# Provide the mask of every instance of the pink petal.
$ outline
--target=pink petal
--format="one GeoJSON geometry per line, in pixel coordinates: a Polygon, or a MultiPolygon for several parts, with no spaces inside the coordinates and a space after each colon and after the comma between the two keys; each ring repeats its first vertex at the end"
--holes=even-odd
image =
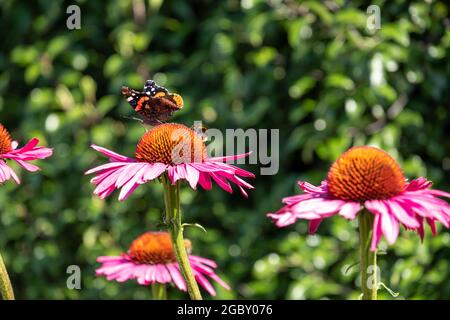
{"type": "Polygon", "coordinates": [[[4,161],[0,159],[0,183],[3,183],[8,180],[12,177],[18,185],[19,183],[20,185],[20,180],[13,169],[8,166],[4,161]]]}
{"type": "Polygon", "coordinates": [[[211,178],[224,190],[230,193],[234,192],[233,191],[229,183],[219,175],[218,175],[214,173],[210,173],[211,178]]]}
{"type": "Polygon", "coordinates": [[[436,236],[437,233],[436,228],[435,221],[432,219],[426,218],[428,219],[426,219],[431,229],[433,236],[436,236]]]}
{"type": "Polygon", "coordinates": [[[203,189],[207,190],[211,190],[212,186],[212,183],[210,177],[207,173],[201,172],[200,171],[199,183],[202,187],[203,189]]]}
{"type": "Polygon", "coordinates": [[[133,163],[123,167],[124,168],[120,169],[120,173],[117,178],[115,185],[117,188],[121,188],[128,182],[132,180],[137,181],[135,177],[139,175],[137,174],[144,170],[142,170],[145,165],[145,163],[133,163]]]}
{"type": "Polygon", "coordinates": [[[292,206],[292,210],[297,213],[302,213],[311,212],[322,215],[332,215],[339,211],[346,202],[341,200],[332,200],[324,198],[315,198],[300,202],[292,206]]]}
{"type": "Polygon", "coordinates": [[[21,160],[15,159],[16,162],[28,171],[31,172],[35,172],[40,170],[41,169],[37,166],[33,165],[21,160]]]}
{"type": "Polygon", "coordinates": [[[144,181],[149,181],[153,180],[158,177],[166,170],[167,166],[166,164],[160,163],[155,163],[150,166],[148,166],[146,171],[143,177],[144,181]]]}
{"type": "Polygon", "coordinates": [[[176,268],[175,264],[167,264],[166,266],[169,271],[171,276],[174,283],[180,290],[185,291],[187,290],[187,287],[180,270],[178,269],[178,265],[176,268]]]}
{"type": "Polygon", "coordinates": [[[23,153],[31,150],[37,146],[39,142],[39,139],[35,138],[32,138],[25,146],[20,149],[19,150],[23,153]]]}
{"type": "Polygon", "coordinates": [[[441,197],[445,197],[450,198],[450,193],[440,190],[433,189],[431,190],[427,190],[426,192],[432,195],[441,197]]]}
{"type": "Polygon", "coordinates": [[[188,164],[187,163],[185,168],[186,170],[186,178],[188,181],[192,189],[196,189],[196,187],[199,181],[200,175],[199,171],[190,165],[188,164]]]}
{"type": "Polygon", "coordinates": [[[327,185],[326,181],[323,181],[321,185],[322,186],[317,187],[307,182],[302,181],[298,181],[298,184],[299,186],[304,192],[312,194],[316,194],[321,195],[326,194],[328,193],[325,187],[327,185]]]}
{"type": "Polygon", "coordinates": [[[96,261],[101,263],[106,262],[111,262],[124,261],[128,261],[121,256],[101,256],[97,258],[96,261]]]}
{"type": "Polygon", "coordinates": [[[283,212],[283,213],[276,214],[278,213],[273,214],[269,213],[267,216],[272,219],[277,227],[285,227],[292,224],[296,222],[297,218],[298,217],[290,212],[283,212]]]}
{"type": "Polygon", "coordinates": [[[135,173],[133,178],[129,181],[126,184],[122,189],[119,196],[119,201],[122,201],[128,198],[135,190],[139,185],[138,182],[141,181],[144,174],[146,170],[146,164],[142,164],[138,172],[135,173]]]}
{"type": "Polygon", "coordinates": [[[198,262],[202,264],[204,264],[208,266],[213,268],[217,268],[217,264],[212,260],[198,256],[193,255],[189,255],[189,260],[194,262],[198,262]]]}
{"type": "Polygon", "coordinates": [[[388,207],[383,200],[372,200],[370,201],[366,201],[365,205],[368,210],[376,214],[380,214],[381,225],[381,229],[389,244],[395,243],[397,237],[399,232],[399,225],[397,220],[390,211],[388,207]]]}
{"type": "Polygon", "coordinates": [[[114,152],[105,148],[95,145],[91,145],[92,148],[106,156],[111,159],[118,162],[133,162],[134,160],[127,157],[114,152]]]}
{"type": "Polygon", "coordinates": [[[308,232],[311,234],[313,234],[317,232],[319,226],[323,219],[315,219],[310,221],[309,226],[308,232]]]}
{"type": "Polygon", "coordinates": [[[340,211],[339,214],[347,219],[352,220],[356,217],[357,213],[361,210],[361,206],[360,203],[356,202],[348,202],[342,206],[340,211]]]}
{"type": "Polygon", "coordinates": [[[156,275],[156,281],[163,284],[166,283],[171,282],[171,278],[170,274],[165,265],[157,264],[159,265],[155,265],[156,269],[155,277],[156,275]]]}
{"type": "Polygon", "coordinates": [[[406,191],[417,191],[426,189],[430,187],[432,183],[423,177],[420,177],[410,182],[406,187],[406,191]]]}
{"type": "Polygon", "coordinates": [[[408,211],[403,208],[402,204],[394,200],[386,200],[384,203],[390,208],[390,212],[392,212],[399,221],[409,228],[415,229],[419,227],[419,224],[415,217],[409,214],[408,211]]]}
{"type": "Polygon", "coordinates": [[[200,286],[204,288],[211,296],[215,296],[216,294],[216,292],[214,288],[208,280],[199,272],[194,269],[195,277],[200,286]]]}
{"type": "Polygon", "coordinates": [[[372,234],[371,251],[375,251],[381,238],[382,231],[381,229],[380,218],[380,214],[376,214],[374,218],[373,229],[372,234]]]}
{"type": "Polygon", "coordinates": [[[99,173],[103,171],[108,171],[116,168],[121,167],[128,164],[130,162],[109,162],[111,163],[104,164],[89,170],[85,172],[85,175],[89,175],[95,173],[99,173]]]}
{"type": "Polygon", "coordinates": [[[282,203],[289,205],[292,204],[306,200],[314,198],[316,196],[309,194],[300,194],[302,195],[298,195],[286,197],[282,199],[282,203]]]}
{"type": "Polygon", "coordinates": [[[155,283],[156,281],[156,276],[157,270],[155,266],[153,265],[149,265],[146,271],[145,277],[145,281],[148,283],[155,283]]]}

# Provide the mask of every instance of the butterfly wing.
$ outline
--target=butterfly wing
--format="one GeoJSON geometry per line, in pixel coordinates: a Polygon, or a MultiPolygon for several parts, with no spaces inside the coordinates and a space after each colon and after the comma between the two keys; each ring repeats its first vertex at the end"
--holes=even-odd
{"type": "Polygon", "coordinates": [[[177,94],[171,94],[163,87],[157,86],[152,80],[148,80],[144,88],[144,93],[127,87],[122,87],[121,93],[124,97],[138,114],[142,117],[145,122],[151,125],[156,125],[167,120],[172,116],[173,112],[180,110],[183,106],[183,100],[181,96],[177,94]]]}
{"type": "Polygon", "coordinates": [[[155,81],[151,80],[147,80],[145,85],[144,88],[144,93],[145,93],[150,96],[153,97],[160,93],[169,94],[168,90],[165,88],[156,84],[155,81]]]}
{"type": "Polygon", "coordinates": [[[181,109],[183,106],[181,97],[179,98],[171,94],[172,95],[160,95],[146,100],[144,105],[142,111],[146,113],[147,117],[153,118],[158,122],[166,121],[171,117],[173,113],[181,109]]]}
{"type": "Polygon", "coordinates": [[[144,122],[148,123],[155,126],[155,121],[152,114],[148,112],[148,108],[146,107],[147,101],[151,98],[147,94],[124,86],[121,90],[123,96],[134,110],[143,118],[144,122]]]}

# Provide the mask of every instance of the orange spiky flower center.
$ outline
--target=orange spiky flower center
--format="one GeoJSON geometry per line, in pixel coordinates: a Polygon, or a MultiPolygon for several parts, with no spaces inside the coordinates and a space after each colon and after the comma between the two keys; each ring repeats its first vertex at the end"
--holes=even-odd
{"type": "Polygon", "coordinates": [[[9,133],[6,129],[1,123],[0,126],[0,154],[3,154],[11,151],[12,149],[12,139],[9,133]]]}
{"type": "Polygon", "coordinates": [[[174,165],[183,163],[202,162],[206,159],[206,147],[202,139],[191,129],[183,125],[172,123],[158,125],[154,127],[145,134],[141,139],[137,147],[135,154],[135,158],[139,161],[153,163],[163,163],[169,165],[174,165]]]}
{"type": "Polygon", "coordinates": [[[330,168],[327,179],[328,185],[328,189],[332,196],[340,199],[363,202],[367,200],[387,199],[401,193],[405,187],[405,178],[401,169],[397,162],[387,153],[377,148],[365,146],[352,148],[340,156],[330,168]]]}
{"type": "MultiPolygon", "coordinates": [[[[164,264],[176,262],[176,258],[169,233],[165,232],[147,232],[135,239],[129,249],[128,254],[135,263],[142,264],[164,264]]],[[[191,243],[189,240],[185,240],[185,247],[189,254],[191,249],[191,243]]]]}

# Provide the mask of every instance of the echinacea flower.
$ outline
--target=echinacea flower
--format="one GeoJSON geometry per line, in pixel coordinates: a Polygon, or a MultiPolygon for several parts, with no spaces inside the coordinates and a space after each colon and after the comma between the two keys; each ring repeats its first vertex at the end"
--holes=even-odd
{"type": "Polygon", "coordinates": [[[424,221],[428,223],[433,234],[436,234],[435,221],[439,222],[448,228],[450,224],[450,205],[439,197],[450,197],[450,193],[438,190],[430,189],[432,183],[423,177],[407,182],[399,165],[390,155],[383,151],[373,147],[364,146],[352,148],[340,156],[331,167],[326,180],[318,187],[299,180],[299,186],[306,194],[296,195],[282,199],[285,206],[275,213],[268,214],[275,222],[278,227],[284,227],[292,224],[298,219],[310,220],[309,231],[315,233],[323,219],[337,214],[351,220],[355,218],[363,207],[374,215],[371,250],[375,251],[383,234],[390,245],[396,241],[399,232],[400,225],[417,232],[423,240],[424,234],[424,221]]]}
{"type": "Polygon", "coordinates": [[[249,154],[210,158],[206,155],[206,147],[201,137],[192,130],[185,126],[173,123],[157,125],[149,130],[141,139],[137,146],[134,158],[130,158],[101,147],[94,145],[92,147],[110,159],[110,163],[89,170],[85,174],[96,174],[91,181],[96,187],[94,193],[103,199],[107,197],[116,189],[121,189],[119,200],[124,200],[130,196],[139,185],[155,179],[167,172],[168,177],[173,184],[182,179],[186,180],[194,190],[198,185],[209,191],[212,187],[212,179],[223,189],[230,193],[233,191],[230,182],[238,186],[243,195],[248,196],[244,188],[250,189],[254,187],[240,177],[254,177],[254,174],[227,163],[246,156],[249,154]]]}
{"type": "Polygon", "coordinates": [[[13,160],[29,172],[34,172],[40,169],[40,168],[32,164],[28,163],[28,161],[32,161],[38,159],[44,159],[50,157],[52,154],[52,149],[43,147],[37,147],[39,140],[36,138],[31,139],[24,147],[18,149],[18,143],[12,140],[11,136],[4,126],[0,123],[0,184],[12,178],[16,183],[20,184],[20,180],[15,172],[6,162],[7,159],[13,160]]]}
{"type": "MultiPolygon", "coordinates": [[[[135,239],[132,243],[127,253],[117,256],[103,256],[96,259],[103,265],[96,272],[97,276],[105,275],[108,281],[115,280],[119,282],[124,282],[128,280],[137,280],[138,284],[143,285],[149,285],[157,283],[162,284],[167,284],[172,283],[179,289],[183,291],[187,291],[186,283],[183,277],[176,259],[169,233],[165,232],[147,232],[135,239]]],[[[218,265],[212,260],[190,254],[191,248],[191,244],[189,240],[185,240],[185,245],[194,276],[199,285],[205,289],[210,295],[215,296],[217,292],[207,278],[208,277],[215,281],[228,290],[231,288],[225,282],[218,277],[214,271],[218,265]]]]}

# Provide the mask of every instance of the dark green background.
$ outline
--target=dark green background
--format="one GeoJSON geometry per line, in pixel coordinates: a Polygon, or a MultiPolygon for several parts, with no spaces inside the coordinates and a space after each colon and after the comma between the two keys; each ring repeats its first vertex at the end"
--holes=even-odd
{"type": "MultiPolygon", "coordinates": [[[[97,255],[120,254],[139,233],[156,228],[163,205],[161,184],[153,183],[141,187],[124,203],[117,202],[118,193],[105,202],[93,197],[89,178],[83,176],[84,170],[106,161],[88,147],[95,143],[131,156],[144,128],[137,122],[122,117],[135,115],[119,93],[122,85],[140,88],[149,77],[185,98],[185,108],[173,119],[189,126],[197,119],[212,128],[272,128],[280,130],[280,172],[274,176],[257,176],[249,199],[245,200],[237,193],[230,195],[216,186],[211,192],[183,187],[182,199],[187,222],[198,222],[208,229],[207,235],[196,229],[186,230],[197,254],[215,259],[220,265],[219,274],[233,286],[232,292],[219,290],[218,298],[276,298],[281,299],[358,298],[357,266],[344,273],[345,267],[356,262],[357,235],[355,225],[337,216],[324,222],[316,236],[307,236],[305,221],[279,231],[264,215],[281,207],[280,198],[299,192],[295,180],[302,179],[316,183],[325,178],[328,167],[337,156],[352,145],[375,144],[391,153],[400,163],[409,179],[423,175],[434,181],[436,188],[450,191],[450,156],[448,91],[450,32],[449,7],[442,1],[371,1],[381,7],[381,29],[374,33],[366,29],[368,4],[363,1],[197,1],[33,1],[0,1],[2,38],[0,45],[0,120],[22,144],[35,135],[56,151],[51,159],[40,162],[42,174],[19,173],[24,182],[19,187],[10,182],[0,187],[0,247],[10,271],[18,299],[47,299],[150,298],[150,290],[134,283],[118,284],[94,276],[97,255]],[[82,269],[82,291],[66,289],[66,268],[74,263],[82,269]],[[66,7],[77,3],[81,9],[81,30],[66,29],[66,7]]],[[[414,299],[450,298],[449,257],[450,234],[439,226],[439,235],[433,239],[428,232],[423,245],[415,234],[402,230],[400,238],[380,259],[382,282],[405,298],[414,299]]],[[[244,168],[258,174],[260,166],[250,165],[244,168]]],[[[174,298],[184,297],[172,288],[170,295],[174,298]]],[[[385,290],[381,290],[381,298],[392,298],[385,290]]]]}

